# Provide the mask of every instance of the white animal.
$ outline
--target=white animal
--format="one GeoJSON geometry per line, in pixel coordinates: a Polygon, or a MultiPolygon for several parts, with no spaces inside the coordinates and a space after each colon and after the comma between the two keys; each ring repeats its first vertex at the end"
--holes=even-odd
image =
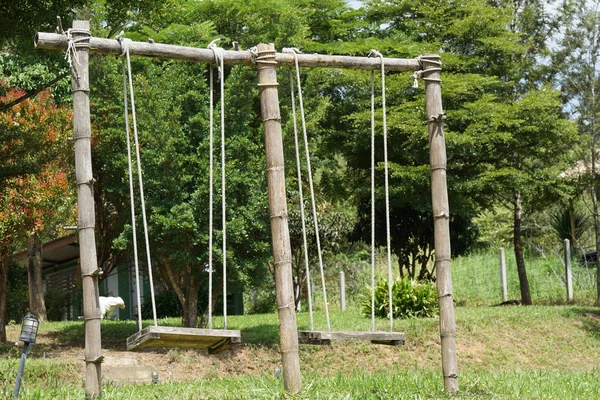
{"type": "Polygon", "coordinates": [[[110,316],[117,306],[122,309],[125,309],[125,303],[121,297],[106,297],[100,296],[99,298],[101,317],[103,320],[106,315],[110,316]]]}

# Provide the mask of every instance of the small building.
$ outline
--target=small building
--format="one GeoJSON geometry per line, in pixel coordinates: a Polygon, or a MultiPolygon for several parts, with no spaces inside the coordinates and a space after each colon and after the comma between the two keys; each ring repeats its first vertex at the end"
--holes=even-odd
{"type": "MultiPolygon", "coordinates": [[[[42,246],[42,268],[43,290],[46,295],[47,309],[49,297],[56,293],[67,294],[69,304],[64,309],[62,320],[76,320],[83,315],[81,279],[81,271],[79,261],[79,250],[78,235],[74,234],[46,242],[42,246]]],[[[125,319],[137,320],[137,305],[136,278],[135,269],[132,263],[125,263],[118,266],[100,281],[99,290],[101,296],[108,296],[121,297],[126,305],[124,309],[116,308],[112,315],[106,318],[125,319]]],[[[227,302],[228,306],[228,313],[232,315],[243,314],[243,295],[241,290],[234,285],[230,285],[227,302]]],[[[142,304],[144,304],[145,296],[150,296],[150,287],[145,275],[141,275],[140,294],[142,304]]],[[[12,261],[25,266],[27,265],[27,251],[11,255],[12,261]]]]}

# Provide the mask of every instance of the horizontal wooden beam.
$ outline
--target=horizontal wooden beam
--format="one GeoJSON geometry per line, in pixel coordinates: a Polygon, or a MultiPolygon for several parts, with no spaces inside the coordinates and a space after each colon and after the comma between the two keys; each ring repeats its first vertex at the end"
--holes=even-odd
{"type": "MultiPolygon", "coordinates": [[[[212,50],[208,49],[157,43],[131,41],[128,45],[130,55],[190,61],[205,63],[214,63],[215,58],[212,50]]],[[[314,54],[297,54],[299,66],[306,67],[314,67],[352,69],[371,70],[380,68],[381,62],[379,58],[314,54]]],[[[68,46],[68,39],[66,35],[53,33],[38,32],[35,37],[35,46],[40,49],[57,50],[65,51],[68,46]]],[[[117,56],[121,54],[121,46],[118,40],[90,37],[90,52],[117,56]]],[[[419,59],[385,58],[385,68],[389,71],[414,71],[422,69],[419,59]]],[[[225,64],[233,65],[234,64],[252,65],[255,63],[249,50],[241,51],[223,50],[223,60],[225,64]]],[[[287,53],[276,53],[276,61],[282,65],[292,65],[294,61],[294,55],[287,53]]]]}

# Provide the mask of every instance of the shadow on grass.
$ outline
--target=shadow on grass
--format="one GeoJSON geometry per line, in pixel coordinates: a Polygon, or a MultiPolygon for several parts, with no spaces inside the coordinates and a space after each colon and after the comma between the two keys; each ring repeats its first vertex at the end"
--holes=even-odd
{"type": "MultiPolygon", "coordinates": [[[[126,342],[127,338],[135,333],[137,329],[135,321],[110,321],[106,320],[101,322],[101,333],[102,347],[107,349],[118,350],[126,350],[126,342]]],[[[74,323],[65,325],[47,333],[47,337],[51,339],[61,347],[77,347],[81,348],[85,346],[85,329],[83,323],[78,324],[74,323]]]]}
{"type": "Polygon", "coordinates": [[[575,319],[576,318],[581,321],[581,328],[587,333],[595,339],[600,341],[600,310],[590,307],[570,307],[565,310],[565,314],[567,317],[575,319]]]}
{"type": "Polygon", "coordinates": [[[268,346],[270,347],[279,344],[279,326],[275,324],[261,324],[255,326],[249,327],[241,331],[241,335],[242,343],[254,344],[268,346]]]}

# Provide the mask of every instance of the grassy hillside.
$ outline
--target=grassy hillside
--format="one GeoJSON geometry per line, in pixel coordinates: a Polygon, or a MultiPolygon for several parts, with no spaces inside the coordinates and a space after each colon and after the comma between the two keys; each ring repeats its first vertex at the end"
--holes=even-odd
{"type": "MultiPolygon", "coordinates": [[[[461,391],[456,398],[482,399],[593,399],[600,393],[600,309],[580,306],[459,307],[456,312],[461,391]]],[[[278,350],[278,324],[276,315],[229,316],[228,328],[241,330],[244,344],[238,348],[211,357],[203,351],[168,349],[152,352],[127,353],[123,351],[126,337],[136,331],[132,322],[103,321],[103,347],[106,358],[133,357],[142,365],[150,365],[160,373],[161,383],[156,385],[104,385],[104,399],[129,399],[150,398],[173,399],[253,399],[294,398],[284,393],[282,378],[275,378],[273,371],[280,362],[278,350]]],[[[437,319],[396,321],[395,330],[406,332],[407,344],[401,347],[382,346],[365,343],[335,343],[331,347],[301,346],[300,355],[305,387],[297,399],[417,399],[448,398],[442,390],[438,325],[437,319]]],[[[79,322],[42,324],[39,340],[27,362],[21,399],[83,399],[83,324],[79,322]]],[[[12,393],[18,362],[18,347],[3,347],[0,362],[0,383],[3,393],[12,393]]],[[[359,316],[356,309],[332,314],[333,329],[368,330],[370,321],[359,316]]],[[[301,328],[308,328],[308,314],[300,313],[298,320],[301,328]]],[[[19,326],[9,326],[9,340],[16,340],[19,326]]],[[[324,325],[324,315],[316,313],[317,329],[324,325]]],[[[379,328],[385,329],[387,321],[379,320],[379,328]]],[[[175,319],[160,324],[176,324],[175,319]]]]}

